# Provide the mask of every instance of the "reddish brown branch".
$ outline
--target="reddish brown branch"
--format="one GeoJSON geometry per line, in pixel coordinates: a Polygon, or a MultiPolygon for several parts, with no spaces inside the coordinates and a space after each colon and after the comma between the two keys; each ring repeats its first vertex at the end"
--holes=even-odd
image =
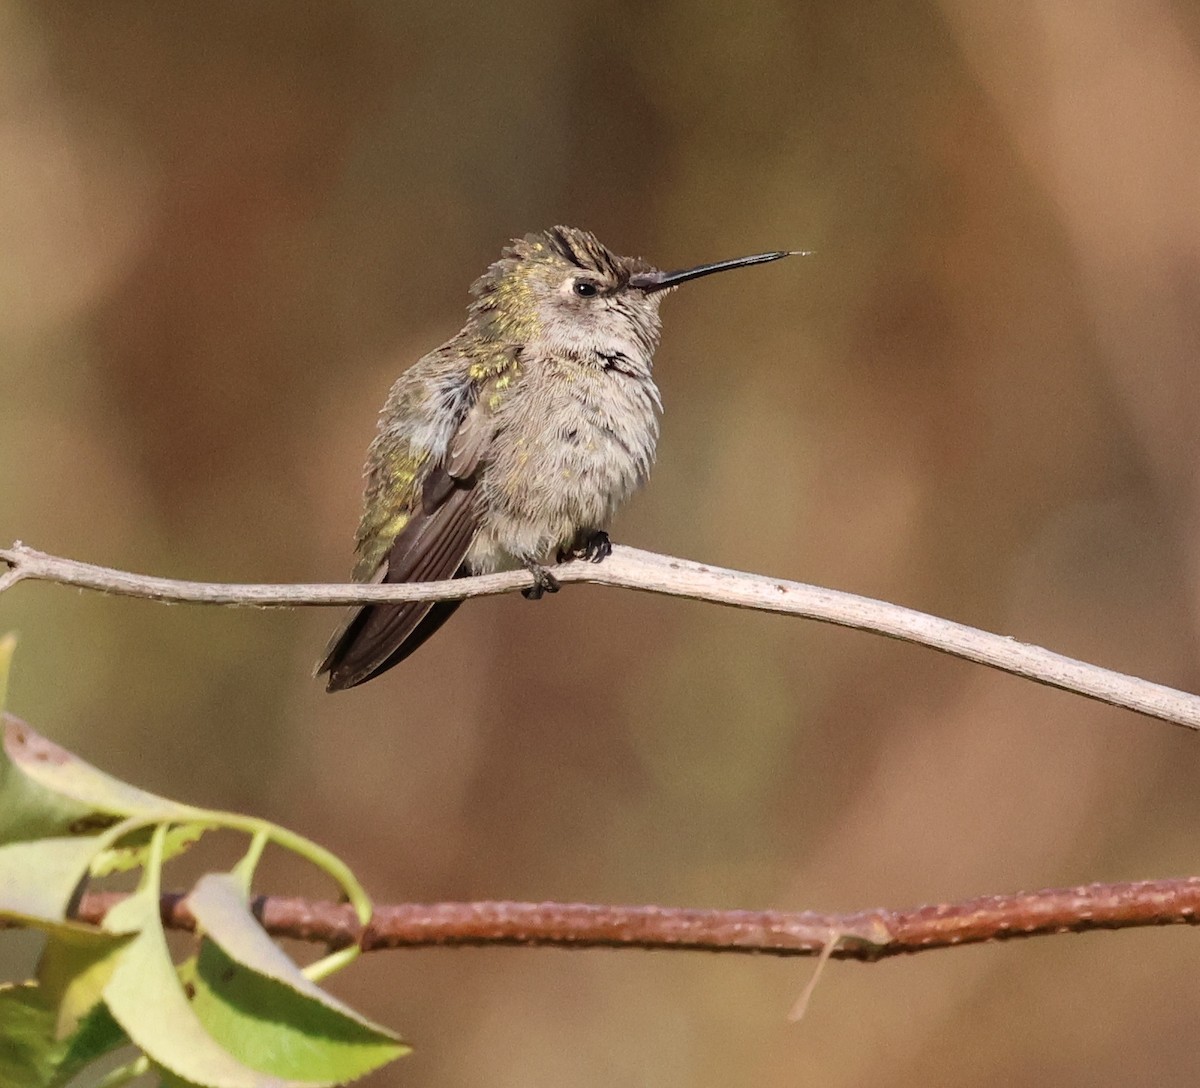
{"type": "MultiPolygon", "coordinates": [[[[1117,884],[1097,884],[897,910],[876,909],[844,914],[603,906],[579,904],[492,902],[381,906],[364,932],[348,905],[266,896],[257,898],[254,910],[271,935],[342,946],[357,942],[366,950],[409,947],[507,945],[760,953],[783,956],[816,955],[836,935],[835,958],[868,961],[954,945],[1068,932],[1196,923],[1200,905],[1200,877],[1117,884]]],[[[122,896],[113,893],[85,894],[75,916],[96,924],[122,896]]],[[[193,929],[194,921],[183,896],[165,895],[162,904],[163,919],[170,928],[193,929]]]]}

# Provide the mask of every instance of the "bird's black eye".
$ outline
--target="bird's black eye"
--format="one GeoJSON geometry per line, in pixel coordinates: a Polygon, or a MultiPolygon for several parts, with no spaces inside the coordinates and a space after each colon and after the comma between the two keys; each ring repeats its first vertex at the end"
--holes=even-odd
{"type": "Polygon", "coordinates": [[[597,284],[588,280],[576,280],[573,285],[573,291],[578,297],[587,298],[596,296],[599,292],[599,288],[597,284]]]}

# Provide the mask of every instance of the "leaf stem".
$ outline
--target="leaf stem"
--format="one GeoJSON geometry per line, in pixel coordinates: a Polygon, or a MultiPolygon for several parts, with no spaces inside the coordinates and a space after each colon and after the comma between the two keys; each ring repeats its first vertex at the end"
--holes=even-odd
{"type": "Polygon", "coordinates": [[[127,1064],[112,1070],[97,1083],[95,1088],[120,1088],[150,1071],[150,1060],[143,1054],[127,1064]]]}
{"type": "Polygon", "coordinates": [[[222,828],[242,831],[255,836],[265,834],[269,841],[302,857],[329,875],[338,885],[353,908],[361,924],[365,926],[371,919],[373,908],[370,898],[349,867],[338,857],[318,844],[288,829],[261,819],[235,813],[208,811],[203,815],[214,820],[222,828]]]}
{"type": "Polygon", "coordinates": [[[269,829],[262,828],[253,835],[247,851],[243,858],[234,866],[233,873],[242,884],[244,893],[248,896],[251,890],[255,871],[265,848],[270,840],[269,829]]]}
{"type": "Polygon", "coordinates": [[[318,982],[346,966],[358,957],[362,950],[358,943],[349,945],[314,962],[302,969],[303,974],[311,981],[318,982]]]}
{"type": "Polygon", "coordinates": [[[11,632],[0,638],[0,714],[4,711],[6,706],[9,676],[11,663],[17,642],[16,634],[11,632]]]}

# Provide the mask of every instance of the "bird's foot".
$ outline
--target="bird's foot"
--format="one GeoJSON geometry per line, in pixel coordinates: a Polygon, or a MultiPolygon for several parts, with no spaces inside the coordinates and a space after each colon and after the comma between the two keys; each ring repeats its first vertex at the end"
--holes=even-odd
{"type": "Polygon", "coordinates": [[[584,542],[581,551],[581,557],[593,563],[599,563],[612,554],[612,546],[608,534],[600,529],[589,534],[584,542]]]}
{"type": "Polygon", "coordinates": [[[522,595],[528,600],[538,600],[546,593],[556,593],[561,587],[560,582],[545,568],[535,562],[526,562],[526,568],[534,577],[535,581],[534,585],[521,590],[522,595]]]}
{"type": "Polygon", "coordinates": [[[608,534],[601,529],[581,534],[571,549],[559,549],[556,559],[559,563],[574,559],[582,559],[595,563],[601,562],[611,554],[612,547],[608,534]]]}

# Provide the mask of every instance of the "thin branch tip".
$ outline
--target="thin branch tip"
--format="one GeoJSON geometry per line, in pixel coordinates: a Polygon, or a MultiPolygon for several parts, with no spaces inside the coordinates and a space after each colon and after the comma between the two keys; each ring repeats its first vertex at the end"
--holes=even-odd
{"type": "MultiPolygon", "coordinates": [[[[1052,651],[898,605],[819,586],[718,567],[617,545],[602,563],[571,561],[554,569],[560,583],[587,582],[753,610],[791,615],[868,632],[920,645],[1017,676],[1190,729],[1200,730],[1200,696],[1060,655],[1052,651]]],[[[508,593],[534,584],[529,571],[510,571],[437,582],[389,584],[239,584],[184,581],[130,573],[45,554],[18,543],[0,553],[11,570],[0,578],[0,591],[21,580],[42,580],[101,592],[166,602],[259,607],[340,606],[387,602],[457,600],[508,593]]]]}
{"type": "Polygon", "coordinates": [[[0,574],[0,594],[11,588],[23,579],[19,558],[13,555],[8,550],[0,550],[0,563],[7,567],[0,574]]]}

